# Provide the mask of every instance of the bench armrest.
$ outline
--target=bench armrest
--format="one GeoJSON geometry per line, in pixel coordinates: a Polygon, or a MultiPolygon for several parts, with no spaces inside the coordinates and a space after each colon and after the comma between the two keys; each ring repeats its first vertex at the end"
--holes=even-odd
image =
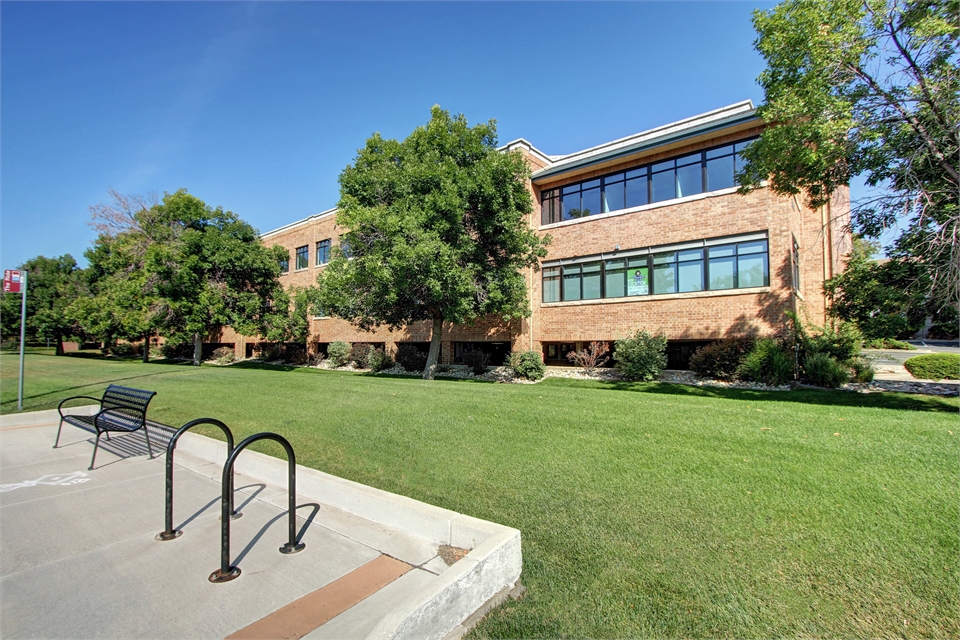
{"type": "Polygon", "coordinates": [[[97,398],[88,396],[76,396],[67,398],[60,402],[58,406],[58,411],[62,419],[64,416],[62,409],[63,405],[68,402],[72,400],[79,399],[89,399],[94,401],[98,403],[98,405],[102,406],[102,402],[101,398],[97,398]]]}

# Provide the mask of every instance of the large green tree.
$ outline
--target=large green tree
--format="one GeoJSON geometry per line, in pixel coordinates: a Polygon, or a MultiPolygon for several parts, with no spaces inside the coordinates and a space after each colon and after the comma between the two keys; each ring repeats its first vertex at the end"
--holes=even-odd
{"type": "Polygon", "coordinates": [[[247,334],[267,333],[289,324],[288,299],[280,287],[278,261],[282,249],[264,247],[256,230],[233,213],[212,207],[182,189],[157,202],[113,194],[113,203],[92,208],[101,235],[87,255],[92,271],[92,301],[82,303],[101,332],[127,336],[146,336],[155,331],[173,339],[190,339],[194,344],[194,364],[201,362],[203,337],[227,325],[247,334]]]}
{"type": "Polygon", "coordinates": [[[336,223],[345,230],[331,261],[318,278],[320,305],[331,315],[347,319],[365,330],[381,325],[399,329],[421,320],[431,322],[432,338],[423,377],[432,380],[438,359],[443,322],[466,323],[489,314],[507,319],[527,316],[530,312],[523,269],[538,265],[538,259],[546,255],[546,239],[538,237],[528,225],[532,202],[528,187],[530,169],[520,152],[499,153],[494,122],[469,127],[464,115],[453,116],[435,105],[429,122],[401,142],[374,134],[340,176],[341,194],[336,223]]]}
{"type": "Polygon", "coordinates": [[[808,205],[822,207],[836,190],[861,175],[871,189],[867,196],[851,204],[853,229],[870,238],[897,224],[901,230],[890,255],[897,261],[921,264],[923,273],[908,285],[932,299],[936,306],[957,306],[960,293],[958,266],[960,259],[960,128],[960,63],[957,46],[960,32],[958,0],[786,0],[771,10],[755,12],[754,23],[759,35],[756,46],[768,64],[759,79],[766,98],[758,113],[769,126],[743,154],[749,162],[740,179],[744,191],[761,186],[764,181],[778,194],[804,194],[808,205]]]}
{"type": "MultiPolygon", "coordinates": [[[[57,355],[63,355],[63,340],[78,335],[82,332],[66,311],[70,304],[81,294],[83,270],[79,269],[75,260],[69,253],[56,258],[38,256],[27,261],[19,268],[27,272],[26,335],[33,339],[48,339],[54,341],[57,355]]],[[[3,331],[5,336],[18,335],[20,330],[21,294],[3,294],[0,312],[3,317],[3,331]]]]}

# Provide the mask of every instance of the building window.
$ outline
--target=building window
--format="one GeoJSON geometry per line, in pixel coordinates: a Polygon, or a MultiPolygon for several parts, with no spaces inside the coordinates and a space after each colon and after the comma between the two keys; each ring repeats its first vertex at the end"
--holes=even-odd
{"type": "Polygon", "coordinates": [[[349,259],[349,258],[353,257],[353,252],[351,247],[346,239],[341,238],[339,242],[340,249],[344,257],[349,259]]]}
{"type": "Polygon", "coordinates": [[[793,261],[793,288],[798,291],[800,290],[800,248],[795,236],[793,239],[793,251],[792,255],[793,261]]]}
{"type": "Polygon", "coordinates": [[[308,261],[308,246],[305,245],[296,249],[296,270],[305,269],[309,266],[308,261]]]}
{"type": "Polygon", "coordinates": [[[279,264],[281,273],[288,273],[290,265],[289,254],[279,260],[279,264]]]}
{"type": "Polygon", "coordinates": [[[722,244],[711,241],[690,242],[674,250],[652,251],[648,249],[634,249],[627,252],[642,252],[642,255],[601,260],[580,259],[575,263],[563,265],[548,265],[543,268],[543,303],[555,302],[680,293],[769,286],[769,261],[767,239],[751,239],[738,242],[733,238],[722,244]]]}
{"type": "Polygon", "coordinates": [[[667,160],[633,169],[543,191],[541,195],[541,224],[545,225],[682,197],[728,188],[735,186],[735,173],[743,169],[740,153],[754,138],[667,160]]]}
{"type": "Polygon", "coordinates": [[[319,265],[325,264],[329,262],[331,245],[331,239],[326,239],[316,243],[316,264],[319,265]]]}

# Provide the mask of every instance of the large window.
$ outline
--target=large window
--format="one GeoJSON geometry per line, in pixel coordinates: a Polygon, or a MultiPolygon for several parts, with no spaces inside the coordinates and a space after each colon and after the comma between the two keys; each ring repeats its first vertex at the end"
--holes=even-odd
{"type": "Polygon", "coordinates": [[[735,238],[690,242],[675,248],[667,247],[624,251],[627,257],[595,258],[583,258],[569,264],[546,264],[543,269],[543,303],[640,296],[769,286],[768,241],[760,234],[735,238]]]}
{"type": "Polygon", "coordinates": [[[330,258],[331,241],[329,238],[316,243],[316,264],[320,265],[328,263],[330,258]]]}
{"type": "Polygon", "coordinates": [[[749,139],[645,166],[549,190],[542,192],[542,224],[549,224],[686,196],[733,187],[735,173],[743,168],[739,152],[753,140],[749,139]]]}
{"type": "Polygon", "coordinates": [[[309,266],[309,261],[308,246],[305,245],[296,249],[296,270],[305,269],[309,266]]]}
{"type": "Polygon", "coordinates": [[[289,253],[287,255],[280,259],[279,262],[281,273],[288,273],[290,266],[289,253]]]}

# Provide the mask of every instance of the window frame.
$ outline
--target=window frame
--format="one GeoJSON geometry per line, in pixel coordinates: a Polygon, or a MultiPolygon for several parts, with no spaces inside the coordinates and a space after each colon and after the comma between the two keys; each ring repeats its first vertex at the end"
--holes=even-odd
{"type": "Polygon", "coordinates": [[[296,248],[294,253],[295,257],[295,271],[300,271],[309,268],[309,245],[304,245],[296,248]],[[303,266],[300,265],[302,261],[303,266]]]}
{"type": "Polygon", "coordinates": [[[741,149],[758,138],[754,136],[691,152],[633,167],[542,190],[540,195],[541,213],[541,226],[582,219],[596,215],[633,208],[736,187],[735,175],[742,169],[740,155],[741,149]],[[577,211],[583,211],[583,192],[599,188],[600,209],[585,216],[568,217],[563,205],[564,196],[576,195],[580,206],[577,211]],[[732,157],[733,171],[732,186],[709,190],[708,162],[732,157]],[[680,170],[699,164],[700,170],[700,190],[690,194],[677,195],[680,190],[680,170]],[[668,174],[672,175],[673,197],[654,200],[654,176],[668,174]],[[639,181],[646,181],[646,202],[632,205],[628,198],[628,184],[639,181]],[[623,209],[606,210],[608,177],[613,190],[619,187],[622,192],[623,209]],[[700,160],[677,164],[698,155],[700,160]]]}
{"type": "Polygon", "coordinates": [[[316,266],[320,266],[329,263],[330,257],[330,253],[332,246],[332,239],[328,238],[328,239],[317,241],[316,246],[316,266]],[[321,258],[321,249],[324,249],[323,256],[321,258]]]}

